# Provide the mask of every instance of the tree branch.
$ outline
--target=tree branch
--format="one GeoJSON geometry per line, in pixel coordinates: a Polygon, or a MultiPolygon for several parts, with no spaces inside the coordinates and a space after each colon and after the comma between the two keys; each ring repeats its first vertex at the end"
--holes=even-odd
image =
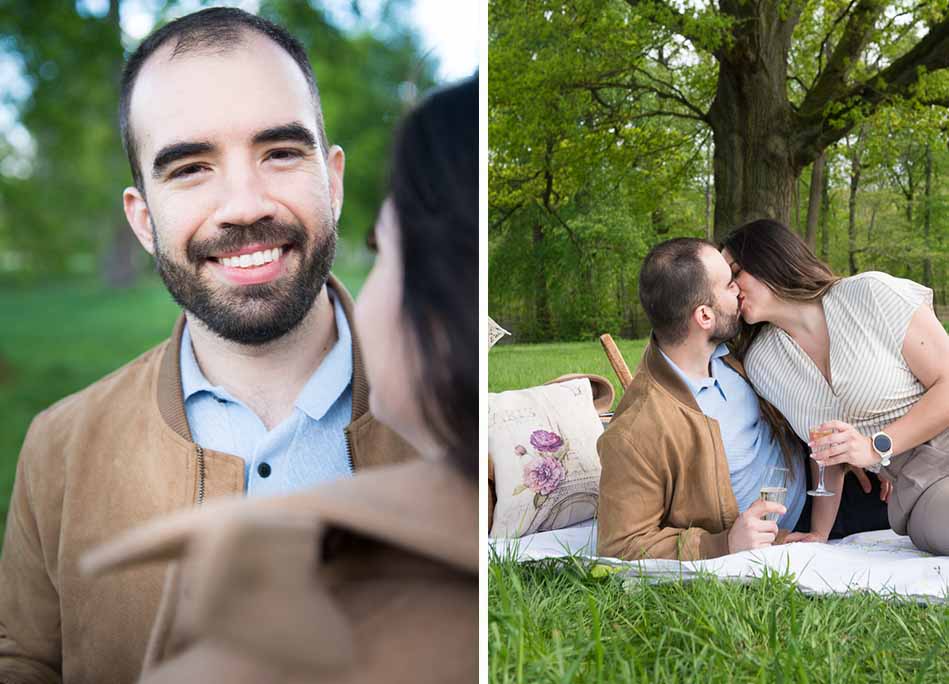
{"type": "Polygon", "coordinates": [[[691,114],[684,113],[666,112],[672,116],[697,120],[708,124],[708,118],[706,113],[696,106],[670,84],[647,74],[651,80],[669,88],[675,92],[668,92],[657,87],[634,82],[612,81],[601,81],[569,84],[568,90],[584,89],[590,91],[592,98],[601,106],[611,111],[616,111],[615,107],[604,100],[598,91],[609,88],[623,90],[635,95],[642,93],[650,93],[662,99],[676,103],[689,110],[691,114]]]}
{"type": "Polygon", "coordinates": [[[705,38],[692,30],[689,26],[689,18],[686,14],[662,0],[626,0],[628,5],[634,10],[651,9],[655,12],[648,12],[644,15],[647,19],[680,35],[688,40],[698,49],[705,49],[705,38]],[[663,21],[653,14],[659,14],[655,10],[661,11],[664,15],[663,21]]]}
{"type": "Polygon", "coordinates": [[[641,86],[644,89],[652,92],[658,96],[673,100],[686,107],[692,111],[704,121],[707,121],[707,113],[690,101],[676,86],[657,77],[638,67],[634,67],[634,71],[639,73],[654,83],[667,89],[672,92],[667,92],[655,87],[641,86]]]}
{"type": "Polygon", "coordinates": [[[577,251],[582,254],[582,250],[579,239],[576,234],[576,233],[560,216],[557,211],[546,202],[543,202],[537,201],[545,211],[556,219],[560,225],[564,228],[577,251]]]}
{"type": "Polygon", "coordinates": [[[859,0],[844,28],[843,33],[828,62],[827,67],[819,77],[812,88],[805,96],[798,110],[805,116],[815,113],[822,113],[826,105],[845,91],[848,76],[864,48],[872,33],[875,21],[882,10],[885,3],[880,0],[859,0]]]}
{"type": "Polygon", "coordinates": [[[857,0],[851,0],[847,7],[836,17],[829,30],[822,40],[818,56],[818,68],[815,77],[815,84],[823,72],[824,68],[823,60],[828,52],[828,42],[838,26],[852,9],[857,0]]]}
{"type": "MultiPolygon", "coordinates": [[[[803,109],[799,112],[800,130],[796,143],[798,163],[804,165],[813,161],[822,149],[835,142],[848,133],[856,123],[856,118],[848,115],[859,109],[865,115],[873,113],[880,104],[897,97],[909,95],[923,73],[949,68],[949,17],[935,25],[912,49],[884,69],[829,101],[819,110],[813,110],[805,115],[803,109]],[[827,120],[826,105],[834,102],[839,106],[834,109],[832,123],[827,120]]],[[[943,100],[934,100],[933,104],[941,104],[943,100]]]]}
{"type": "Polygon", "coordinates": [[[495,211],[501,214],[500,218],[489,225],[489,231],[493,231],[501,227],[506,221],[512,217],[523,204],[523,202],[519,202],[508,211],[504,212],[501,208],[496,206],[492,207],[495,211]]]}

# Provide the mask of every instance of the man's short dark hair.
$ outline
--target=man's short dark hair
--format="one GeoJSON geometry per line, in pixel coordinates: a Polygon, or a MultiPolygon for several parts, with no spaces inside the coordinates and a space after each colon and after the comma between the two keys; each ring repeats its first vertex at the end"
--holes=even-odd
{"type": "Polygon", "coordinates": [[[639,274],[639,297],[644,310],[660,343],[675,345],[684,340],[688,333],[689,320],[694,310],[700,305],[713,305],[714,299],[706,268],[701,256],[703,249],[707,247],[716,249],[715,245],[706,240],[695,238],[677,238],[656,245],[645,258],[639,274]]]}
{"type": "Polygon", "coordinates": [[[241,46],[243,31],[254,31],[267,37],[285,50],[299,66],[309,86],[314,102],[319,139],[324,156],[328,149],[318,88],[312,68],[302,44],[281,26],[236,8],[218,7],[203,10],[187,15],[171,22],[150,34],[138,47],[126,62],[121,79],[119,109],[119,122],[124,147],[129,160],[134,183],[139,190],[144,192],[142,174],[137,154],[135,138],[130,121],[130,106],[132,93],[140,70],[149,57],[171,39],[176,41],[171,58],[190,52],[223,53],[241,46]]]}

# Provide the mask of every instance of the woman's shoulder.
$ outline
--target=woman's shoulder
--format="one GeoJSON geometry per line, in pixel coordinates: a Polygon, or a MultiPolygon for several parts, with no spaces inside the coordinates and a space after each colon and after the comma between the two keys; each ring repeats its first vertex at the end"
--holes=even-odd
{"type": "Polygon", "coordinates": [[[909,279],[896,277],[882,271],[868,271],[841,279],[830,290],[834,297],[843,298],[850,301],[860,300],[874,303],[884,309],[909,307],[913,308],[932,298],[932,290],[909,279]]]}

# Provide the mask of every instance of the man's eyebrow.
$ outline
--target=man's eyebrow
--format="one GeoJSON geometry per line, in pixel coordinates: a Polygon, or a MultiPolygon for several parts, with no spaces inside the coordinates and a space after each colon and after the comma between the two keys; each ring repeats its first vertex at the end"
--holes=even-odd
{"type": "Polygon", "coordinates": [[[214,147],[211,143],[204,141],[198,142],[180,142],[167,145],[160,150],[156,155],[153,162],[152,176],[156,179],[160,177],[165,168],[174,162],[184,158],[213,151],[214,147]]]}
{"type": "Polygon", "coordinates": [[[315,148],[317,144],[314,135],[302,124],[298,122],[291,122],[291,123],[265,129],[255,134],[252,140],[253,144],[258,144],[288,141],[293,141],[301,143],[311,148],[315,148]]]}

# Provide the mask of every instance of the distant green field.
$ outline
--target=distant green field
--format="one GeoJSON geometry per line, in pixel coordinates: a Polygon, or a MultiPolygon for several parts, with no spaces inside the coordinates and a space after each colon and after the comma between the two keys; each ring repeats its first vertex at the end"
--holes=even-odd
{"type": "MultiPolygon", "coordinates": [[[[568,373],[589,373],[601,375],[609,380],[613,386],[618,400],[621,393],[619,382],[599,342],[584,342],[533,344],[498,344],[489,353],[489,391],[497,392],[534,386],[568,373]]],[[[631,372],[635,372],[646,344],[646,340],[626,340],[614,338],[631,372]]]]}
{"type": "MultiPolygon", "coordinates": [[[[28,289],[0,288],[0,394],[0,541],[11,494],[19,450],[31,419],[39,412],[64,397],[90,384],[136,357],[168,336],[180,311],[157,278],[150,277],[137,287],[128,290],[114,291],[90,283],[63,283],[28,289]]],[[[334,270],[352,294],[356,295],[367,274],[364,265],[334,270]]]]}

